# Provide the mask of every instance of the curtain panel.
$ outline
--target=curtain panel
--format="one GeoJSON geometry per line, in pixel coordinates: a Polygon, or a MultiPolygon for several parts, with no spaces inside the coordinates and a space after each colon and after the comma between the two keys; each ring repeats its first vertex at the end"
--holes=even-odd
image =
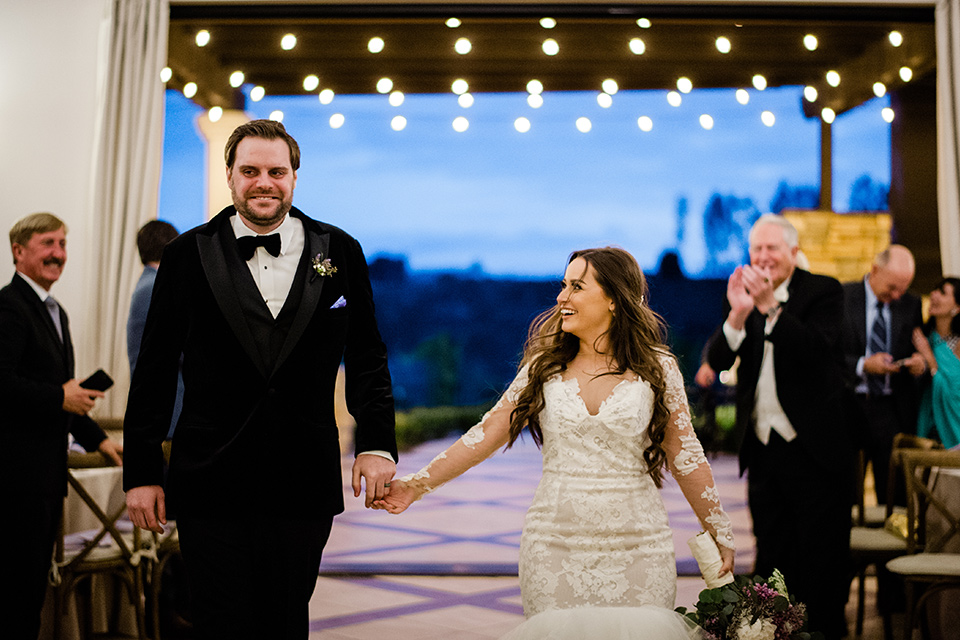
{"type": "Polygon", "coordinates": [[[956,276],[960,275],[960,86],[957,75],[960,71],[960,0],[938,0],[936,7],[937,71],[938,187],[939,228],[943,274],[956,276]]]}
{"type": "Polygon", "coordinates": [[[86,343],[92,350],[93,361],[109,372],[117,384],[97,406],[98,416],[123,416],[129,384],[129,369],[126,351],[126,323],[131,295],[142,268],[136,245],[136,232],[145,221],[156,217],[162,155],[164,100],[164,86],[159,76],[166,63],[169,14],[168,0],[114,0],[112,14],[102,30],[105,56],[99,81],[98,120],[94,152],[93,185],[94,237],[97,249],[90,287],[93,297],[86,343]]]}

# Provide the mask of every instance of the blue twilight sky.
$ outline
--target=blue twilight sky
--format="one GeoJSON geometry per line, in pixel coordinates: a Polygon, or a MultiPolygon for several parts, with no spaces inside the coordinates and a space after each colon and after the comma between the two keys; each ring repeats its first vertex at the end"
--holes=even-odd
{"type": "MultiPolygon", "coordinates": [[[[361,242],[369,258],[379,253],[405,255],[413,269],[456,269],[479,265],[488,273],[556,277],[571,250],[614,243],[632,252],[645,270],[655,270],[663,250],[678,247],[687,273],[695,276],[706,263],[701,216],[712,193],[752,198],[762,212],[767,210],[780,180],[793,185],[819,185],[819,122],[802,117],[800,87],[751,91],[748,105],[740,105],[731,90],[693,90],[678,107],[668,106],[665,91],[619,92],[606,110],[598,105],[595,92],[545,93],[542,108],[528,107],[525,94],[477,94],[471,108],[460,108],[455,95],[409,95],[400,107],[389,106],[386,96],[338,96],[326,106],[315,97],[269,97],[247,104],[247,114],[261,119],[282,110],[284,124],[300,144],[303,157],[293,204],[312,216],[345,228],[361,242]],[[457,115],[469,119],[469,129],[457,133],[450,124],[457,115]],[[678,232],[678,202],[685,197],[687,206],[682,232],[678,232]],[[512,124],[520,116],[530,119],[530,131],[520,134],[512,124]],[[574,126],[578,117],[589,117],[593,129],[584,134],[574,126]],[[646,133],[636,124],[639,116],[650,116],[654,127],[646,133]],[[390,128],[395,115],[405,116],[408,125],[399,132],[390,128]],[[759,117],[765,109],[775,114],[776,124],[768,128],[759,117]],[[698,122],[703,113],[713,116],[714,127],[706,131],[698,122]],[[340,129],[329,126],[334,113],[345,118],[340,129]]],[[[172,90],[167,95],[164,159],[159,216],[184,230],[204,221],[204,148],[195,123],[203,111],[172,90]]],[[[883,184],[890,183],[890,127],[879,115],[890,99],[882,97],[840,116],[833,125],[834,211],[847,211],[851,184],[864,173],[883,184]]]]}

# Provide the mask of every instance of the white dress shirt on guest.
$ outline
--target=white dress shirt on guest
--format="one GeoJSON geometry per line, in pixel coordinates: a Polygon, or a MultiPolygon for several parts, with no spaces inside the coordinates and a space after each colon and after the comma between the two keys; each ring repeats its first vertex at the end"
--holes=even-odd
{"type": "MultiPolygon", "coordinates": [[[[787,442],[794,440],[797,434],[781,405],[777,395],[774,362],[774,344],[769,340],[764,340],[764,352],[756,390],[753,418],[757,437],[765,445],[769,443],[771,431],[775,431],[787,442]]],[[[723,332],[732,351],[738,350],[746,336],[746,329],[736,330],[726,321],[723,326],[723,332]]],[[[782,305],[786,303],[789,297],[788,286],[791,279],[787,279],[774,292],[775,299],[782,305]]],[[[779,317],[779,313],[772,318],[766,318],[765,335],[769,335],[773,330],[779,317]]]]}

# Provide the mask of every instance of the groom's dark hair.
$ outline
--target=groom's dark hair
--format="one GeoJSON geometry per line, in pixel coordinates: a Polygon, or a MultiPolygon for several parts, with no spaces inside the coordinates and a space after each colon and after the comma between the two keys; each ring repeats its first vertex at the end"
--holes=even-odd
{"type": "Polygon", "coordinates": [[[225,159],[227,168],[232,168],[236,157],[236,149],[240,141],[246,137],[256,137],[270,140],[281,139],[287,143],[290,153],[291,166],[294,171],[299,170],[300,160],[300,151],[297,142],[285,129],[281,123],[273,120],[262,119],[251,121],[237,127],[227,141],[225,149],[225,159]]]}

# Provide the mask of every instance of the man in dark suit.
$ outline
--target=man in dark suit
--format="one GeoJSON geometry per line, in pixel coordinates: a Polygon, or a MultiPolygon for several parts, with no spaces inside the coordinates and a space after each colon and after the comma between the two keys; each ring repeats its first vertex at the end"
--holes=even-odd
{"type": "Polygon", "coordinates": [[[769,214],[760,217],[750,233],[750,265],[738,267],[728,281],[727,298],[729,313],[718,337],[711,342],[707,361],[715,371],[729,370],[738,356],[736,403],[741,473],[748,472],[748,497],[756,543],[756,572],[768,577],[775,568],[784,573],[789,591],[808,606],[809,628],[823,632],[828,639],[845,635],[844,607],[848,593],[846,569],[849,553],[850,499],[854,477],[852,451],[842,412],[842,386],[840,339],[843,299],[841,285],[834,279],[797,268],[798,232],[784,217],[769,214]]]}
{"type": "MultiPolygon", "coordinates": [[[[907,291],[915,275],[915,263],[912,253],[901,245],[892,245],[876,256],[870,271],[863,280],[844,284],[844,318],[843,333],[844,369],[850,415],[856,427],[857,442],[872,464],[878,501],[886,504],[887,498],[889,462],[894,435],[899,432],[915,433],[919,399],[917,379],[926,369],[924,360],[912,345],[912,331],[922,324],[921,300],[907,291]]],[[[893,499],[898,504],[905,504],[905,488],[900,485],[893,499]]]]}
{"type": "Polygon", "coordinates": [[[334,383],[342,360],[346,368],[346,403],[357,424],[352,484],[357,497],[365,481],[367,505],[385,495],[395,471],[394,409],[385,348],[377,328],[366,262],[359,244],[341,229],[313,220],[291,206],[300,155],[297,144],[280,123],[261,119],[238,126],[228,141],[225,153],[227,176],[234,202],[206,224],[182,234],[164,249],[125,415],[126,462],[124,480],[132,521],[156,532],[165,520],[167,495],[176,511],[181,548],[190,583],[193,621],[199,638],[307,638],[308,603],[315,586],[322,552],[334,515],[344,510],[338,432],[334,414],[334,383]],[[181,353],[185,392],[181,416],[174,432],[167,490],[161,489],[163,460],[161,446],[169,426],[181,353]]]}
{"type": "Polygon", "coordinates": [[[9,233],[16,272],[10,284],[0,290],[0,403],[5,408],[0,435],[7,454],[0,468],[0,509],[6,520],[0,531],[0,549],[5,549],[5,581],[12,586],[0,600],[0,616],[6,637],[33,640],[37,638],[54,541],[57,533],[67,486],[68,431],[88,451],[99,450],[119,466],[122,447],[110,439],[87,414],[104,393],[82,388],[74,375],[74,356],[67,315],[48,291],[59,278],[66,262],[66,225],[50,213],[36,213],[17,221],[9,233]]]}

